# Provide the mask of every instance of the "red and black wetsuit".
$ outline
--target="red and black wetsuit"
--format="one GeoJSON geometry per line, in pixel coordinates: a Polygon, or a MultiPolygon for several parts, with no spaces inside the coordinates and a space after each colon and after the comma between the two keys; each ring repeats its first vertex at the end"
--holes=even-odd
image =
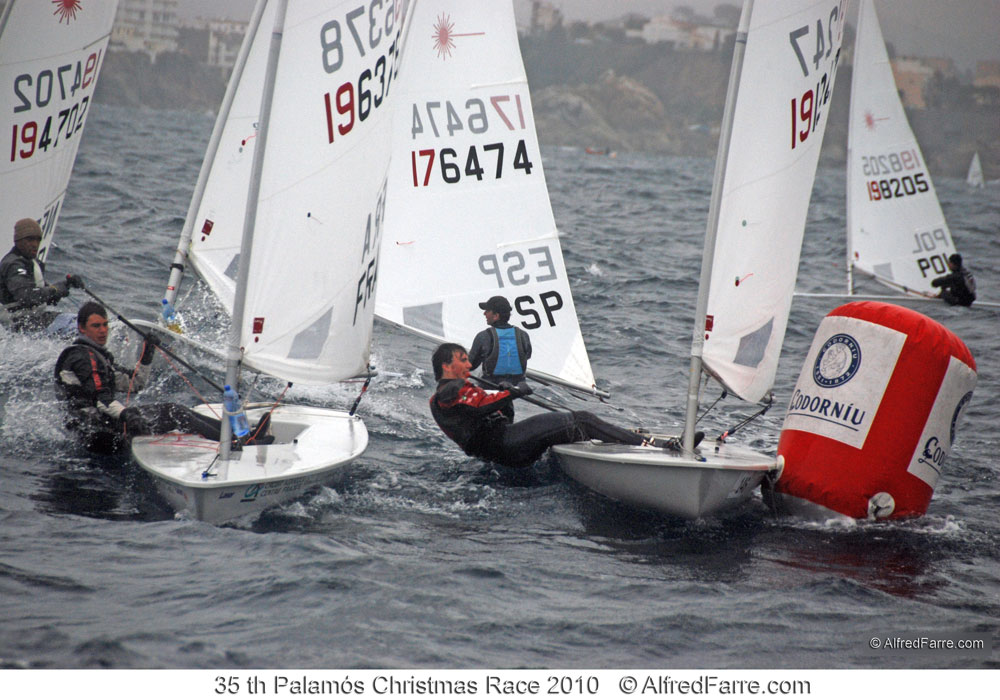
{"type": "Polygon", "coordinates": [[[504,433],[511,421],[502,413],[513,403],[508,391],[488,392],[462,379],[444,379],[439,382],[436,393],[430,399],[431,412],[442,431],[462,448],[467,455],[491,459],[502,439],[504,433]]]}
{"type": "Polygon", "coordinates": [[[640,445],[644,439],[637,434],[607,423],[590,412],[582,411],[563,411],[543,413],[512,423],[501,413],[513,399],[508,391],[490,393],[462,379],[446,379],[439,382],[436,393],[430,399],[431,412],[442,431],[460,446],[466,454],[511,467],[531,466],[550,446],[597,438],[605,442],[640,445]]]}

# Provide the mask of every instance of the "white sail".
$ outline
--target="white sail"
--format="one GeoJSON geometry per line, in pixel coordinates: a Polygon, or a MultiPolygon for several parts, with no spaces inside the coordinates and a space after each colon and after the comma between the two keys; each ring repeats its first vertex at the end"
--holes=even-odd
{"type": "Polygon", "coordinates": [[[848,139],[848,183],[847,187],[848,263],[856,270],[872,276],[884,284],[917,295],[936,295],[938,291],[929,284],[933,279],[948,272],[947,258],[955,248],[923,156],[906,117],[898,92],[872,0],[862,0],[859,12],[852,84],[848,139]]]}
{"type": "MultiPolygon", "coordinates": [[[[383,221],[390,152],[390,90],[394,83],[404,3],[373,3],[359,10],[354,0],[290,0],[285,17],[258,198],[255,204],[254,233],[240,343],[249,366],[289,381],[315,383],[335,381],[366,372],[369,357],[379,243],[383,221]]],[[[227,307],[232,309],[247,198],[264,74],[276,3],[268,3],[262,14],[243,72],[225,123],[196,216],[189,255],[196,268],[227,307]]]]}
{"type": "Polygon", "coordinates": [[[980,188],[985,186],[984,177],[980,157],[978,151],[974,153],[971,161],[967,176],[967,184],[970,186],[980,188]]]}
{"type": "Polygon", "coordinates": [[[0,85],[4,86],[0,103],[5,122],[1,126],[0,209],[7,218],[2,227],[5,236],[12,230],[14,221],[26,217],[35,218],[45,233],[37,257],[44,261],[52,239],[87,117],[92,109],[93,98],[117,7],[117,0],[80,3],[55,3],[36,0],[10,0],[4,9],[0,25],[0,85]]]}
{"type": "Polygon", "coordinates": [[[528,373],[589,390],[595,382],[580,329],[549,200],[511,0],[443,0],[416,4],[400,87],[404,92],[397,107],[385,237],[380,262],[376,311],[379,317],[426,337],[468,344],[486,324],[478,304],[495,295],[505,295],[514,309],[510,320],[530,332],[533,350],[528,373]]]}
{"type": "Polygon", "coordinates": [[[704,367],[734,393],[748,401],[760,400],[773,384],[791,304],[808,207],[839,59],[847,2],[801,0],[797,2],[758,2],[752,8],[731,133],[731,143],[725,163],[718,209],[717,237],[712,259],[703,355],[704,367]]]}

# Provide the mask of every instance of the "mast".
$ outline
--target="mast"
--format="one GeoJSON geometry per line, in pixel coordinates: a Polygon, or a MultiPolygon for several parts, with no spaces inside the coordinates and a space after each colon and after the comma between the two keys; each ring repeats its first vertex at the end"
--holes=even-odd
{"type": "MultiPolygon", "coordinates": [[[[853,260],[852,256],[853,242],[853,227],[852,222],[854,214],[851,200],[852,192],[852,183],[854,140],[851,135],[854,127],[855,116],[853,112],[857,97],[856,92],[859,82],[856,78],[856,74],[852,72],[846,161],[847,165],[846,180],[846,248],[845,254],[846,270],[847,296],[854,295],[853,260]]],[[[861,41],[863,25],[866,21],[868,0],[861,0],[857,18],[855,45],[852,70],[856,71],[858,66],[858,47],[861,41]]]]}
{"type": "Polygon", "coordinates": [[[709,291],[720,215],[720,208],[730,145],[739,84],[754,0],[745,0],[736,36],[715,168],[696,307],[692,340],[690,372],[684,429],[682,439],[683,449],[691,453],[694,448],[694,432],[697,415],[700,381],[703,363],[704,338],[709,291]]]}
{"type": "Polygon", "coordinates": [[[253,43],[253,38],[257,33],[267,0],[259,0],[256,4],[247,29],[246,38],[241,47],[228,84],[206,151],[185,220],[173,261],[170,267],[170,272],[164,298],[174,305],[183,274],[197,214],[200,207],[226,122],[253,43]]]}
{"type": "MultiPolygon", "coordinates": [[[[226,367],[226,384],[237,388],[237,372],[241,354],[240,346],[242,337],[243,320],[256,219],[258,201],[265,155],[269,122],[287,6],[287,0],[278,0],[269,49],[260,109],[260,118],[251,170],[233,307],[229,332],[226,367]]],[[[230,457],[231,426],[228,419],[223,419],[220,441],[220,459],[227,461],[230,457]]]]}
{"type": "Polygon", "coordinates": [[[15,3],[15,0],[10,0],[3,9],[2,16],[0,16],[0,35],[1,37],[5,28],[13,7],[15,3]]]}

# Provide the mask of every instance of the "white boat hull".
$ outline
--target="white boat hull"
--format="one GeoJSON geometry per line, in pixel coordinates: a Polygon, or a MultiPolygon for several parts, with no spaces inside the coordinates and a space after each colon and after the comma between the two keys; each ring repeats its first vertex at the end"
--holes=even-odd
{"type": "MultiPolygon", "coordinates": [[[[195,435],[174,433],[156,436],[138,436],[131,441],[132,456],[142,469],[152,477],[160,493],[176,511],[188,513],[196,519],[216,524],[227,522],[297,498],[313,487],[323,484],[337,474],[340,468],[362,454],[368,443],[368,433],[362,420],[345,412],[311,407],[281,405],[272,415],[270,432],[276,437],[272,445],[246,446],[227,462],[217,460],[219,443],[195,435]]],[[[196,406],[194,410],[207,415],[221,415],[221,404],[196,406]]],[[[251,426],[263,415],[267,406],[247,410],[251,426]]]]}
{"type": "Polygon", "coordinates": [[[728,444],[695,448],[695,454],[674,452],[655,447],[642,447],[589,441],[556,446],[551,449],[558,455],[564,471],[572,478],[596,492],[615,500],[639,507],[650,508],[668,515],[694,519],[723,511],[745,501],[769,473],[780,468],[780,459],[728,444]]]}

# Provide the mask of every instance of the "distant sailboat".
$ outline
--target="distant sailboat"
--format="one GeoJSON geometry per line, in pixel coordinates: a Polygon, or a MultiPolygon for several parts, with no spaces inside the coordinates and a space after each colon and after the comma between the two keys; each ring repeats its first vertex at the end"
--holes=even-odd
{"type": "Polygon", "coordinates": [[[971,161],[967,176],[967,183],[970,187],[981,188],[985,186],[984,176],[978,151],[974,153],[971,161]]]}
{"type": "MultiPolygon", "coordinates": [[[[859,298],[895,302],[938,302],[939,289],[932,286],[933,279],[948,274],[948,257],[956,250],[929,172],[900,100],[881,30],[872,0],[861,0],[856,37],[849,117],[847,163],[847,198],[846,294],[797,292],[795,296],[811,298],[859,298]],[[897,294],[856,294],[855,272],[896,290],[897,294]]],[[[998,308],[1000,304],[977,300],[974,307],[998,308]]]]}
{"type": "Polygon", "coordinates": [[[869,276],[887,286],[914,296],[936,297],[939,290],[931,286],[932,279],[948,273],[947,259],[956,249],[922,153],[910,127],[901,103],[876,12],[872,0],[862,0],[859,11],[854,60],[848,142],[847,205],[847,248],[848,294],[854,294],[854,271],[869,276]]]}

